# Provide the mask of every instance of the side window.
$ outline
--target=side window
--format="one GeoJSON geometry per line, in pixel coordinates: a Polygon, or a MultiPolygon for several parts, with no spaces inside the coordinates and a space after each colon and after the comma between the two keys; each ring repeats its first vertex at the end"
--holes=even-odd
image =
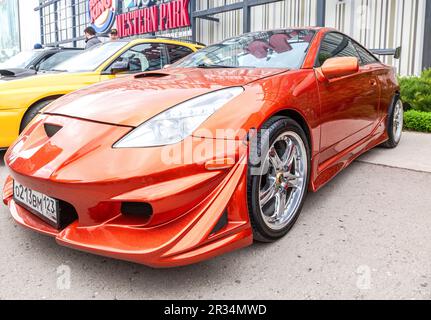
{"type": "Polygon", "coordinates": [[[320,67],[327,59],[335,57],[355,57],[361,60],[355,48],[352,43],[352,42],[349,38],[338,33],[328,33],[324,38],[321,44],[321,47],[318,56],[318,61],[317,63],[320,67]]]}
{"type": "Polygon", "coordinates": [[[170,44],[166,44],[167,52],[168,52],[169,60],[170,64],[174,63],[177,61],[190,54],[194,51],[189,48],[182,46],[174,45],[170,44]]]}
{"type": "Polygon", "coordinates": [[[66,51],[61,51],[51,56],[39,64],[38,70],[43,70],[48,71],[56,68],[55,67],[55,66],[78,54],[81,52],[78,50],[64,50],[66,51]]]}
{"type": "MultiPolygon", "coordinates": [[[[114,63],[118,61],[127,61],[129,64],[129,73],[133,73],[145,71],[149,71],[161,69],[166,63],[166,58],[163,52],[163,45],[158,43],[145,43],[133,47],[128,50],[115,60],[114,63]]],[[[110,71],[110,66],[107,71],[110,71]]]]}
{"type": "Polygon", "coordinates": [[[37,72],[39,69],[41,64],[47,60],[55,54],[56,53],[49,53],[51,54],[47,54],[35,64],[34,63],[33,67],[37,72]]]}
{"type": "Polygon", "coordinates": [[[354,43],[354,45],[362,61],[362,65],[364,65],[378,62],[379,60],[371,54],[360,45],[356,43],[354,43]]]}

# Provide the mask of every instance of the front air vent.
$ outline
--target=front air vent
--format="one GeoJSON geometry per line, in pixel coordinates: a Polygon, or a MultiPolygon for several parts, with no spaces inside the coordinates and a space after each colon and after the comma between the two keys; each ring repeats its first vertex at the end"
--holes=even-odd
{"type": "Polygon", "coordinates": [[[224,228],[228,223],[228,213],[226,209],[224,212],[213,229],[210,234],[212,235],[215,234],[224,228]]]}
{"type": "Polygon", "coordinates": [[[59,201],[59,219],[58,224],[59,230],[61,230],[65,228],[73,222],[78,220],[78,216],[76,210],[73,205],[67,202],[60,200],[59,201]]]}
{"type": "Polygon", "coordinates": [[[45,123],[44,126],[45,131],[47,136],[51,138],[53,136],[61,129],[62,129],[62,126],[51,124],[45,123]]]}
{"type": "Polygon", "coordinates": [[[153,212],[152,206],[148,203],[142,202],[123,202],[121,205],[121,213],[126,216],[140,217],[148,219],[152,216],[153,212]]]}
{"type": "Polygon", "coordinates": [[[136,75],[135,76],[136,79],[143,78],[162,78],[170,75],[169,73],[155,72],[147,72],[143,73],[140,73],[136,75]]]}

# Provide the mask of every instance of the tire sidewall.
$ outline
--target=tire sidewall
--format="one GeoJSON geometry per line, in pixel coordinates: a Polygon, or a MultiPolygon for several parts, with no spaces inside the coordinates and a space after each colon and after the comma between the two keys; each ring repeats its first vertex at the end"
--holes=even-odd
{"type": "Polygon", "coordinates": [[[20,127],[20,132],[22,132],[26,127],[33,119],[37,114],[39,112],[48,105],[56,99],[49,99],[51,100],[47,100],[39,102],[34,105],[27,110],[23,118],[22,119],[20,127]]]}
{"type": "Polygon", "coordinates": [[[281,118],[267,126],[264,125],[258,134],[257,149],[258,147],[258,154],[260,157],[260,150],[265,150],[274,143],[275,139],[284,132],[291,131],[299,135],[304,144],[307,157],[307,169],[305,189],[300,203],[290,222],[283,228],[279,230],[271,230],[266,224],[261,214],[259,199],[260,175],[250,175],[250,167],[257,167],[249,162],[249,165],[247,179],[248,179],[247,192],[249,194],[248,201],[249,213],[254,232],[258,232],[259,234],[257,238],[273,241],[285,235],[292,227],[298,218],[306,198],[311,168],[310,149],[306,135],[303,129],[294,121],[288,118],[281,118]],[[264,148],[260,145],[261,141],[265,143],[269,143],[269,146],[263,146],[264,148]],[[269,140],[264,136],[269,134],[269,140]]]}
{"type": "Polygon", "coordinates": [[[388,140],[386,144],[388,146],[392,148],[394,148],[398,145],[402,138],[402,133],[398,141],[395,140],[395,137],[393,132],[394,122],[394,117],[395,107],[398,102],[400,102],[402,107],[402,111],[404,114],[404,107],[402,103],[401,99],[398,95],[393,98],[393,103],[392,101],[391,107],[388,113],[387,130],[388,140]]]}

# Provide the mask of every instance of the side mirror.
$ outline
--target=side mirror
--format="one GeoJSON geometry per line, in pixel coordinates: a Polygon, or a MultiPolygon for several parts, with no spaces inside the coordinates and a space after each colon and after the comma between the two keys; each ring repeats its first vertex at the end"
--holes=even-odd
{"type": "Polygon", "coordinates": [[[333,58],[330,58],[325,61],[321,67],[316,69],[318,75],[318,79],[321,81],[334,79],[354,74],[359,71],[359,63],[358,58],[354,57],[337,57],[333,58]]]}
{"type": "Polygon", "coordinates": [[[115,61],[111,67],[111,73],[114,74],[120,73],[122,72],[129,71],[130,66],[128,61],[115,61]]]}

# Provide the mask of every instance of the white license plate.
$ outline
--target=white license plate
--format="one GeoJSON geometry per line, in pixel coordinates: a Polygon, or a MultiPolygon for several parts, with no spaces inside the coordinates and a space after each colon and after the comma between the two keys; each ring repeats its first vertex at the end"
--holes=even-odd
{"type": "Polygon", "coordinates": [[[22,185],[18,182],[14,180],[14,199],[20,204],[24,205],[28,209],[42,218],[52,225],[57,227],[58,223],[59,201],[22,185]]]}

